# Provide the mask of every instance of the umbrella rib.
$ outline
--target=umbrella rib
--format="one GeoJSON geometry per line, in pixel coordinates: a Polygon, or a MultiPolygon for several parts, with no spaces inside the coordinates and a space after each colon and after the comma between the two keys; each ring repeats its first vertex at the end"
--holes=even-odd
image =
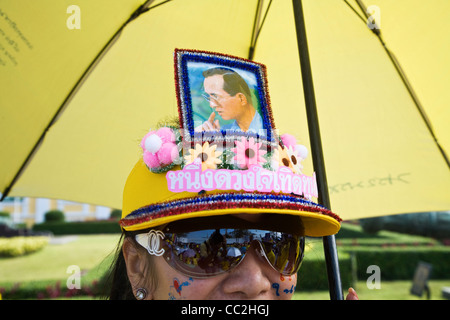
{"type": "MultiPolygon", "coordinates": [[[[302,0],[292,0],[296,32],[302,82],[307,118],[313,165],[317,173],[317,182],[319,193],[319,203],[331,209],[328,187],[320,130],[312,73],[307,40],[307,35],[302,3],[302,0]]],[[[331,300],[343,300],[342,287],[340,274],[338,254],[334,235],[323,237],[323,243],[330,295],[331,300]]]]}
{"type": "Polygon", "coordinates": [[[405,86],[417,109],[434,141],[445,161],[448,167],[450,168],[450,161],[445,151],[440,144],[435,134],[430,121],[422,105],[413,88],[401,66],[399,62],[392,51],[388,49],[385,43],[382,39],[381,36],[377,35],[391,61],[405,86]]]}
{"type": "Polygon", "coordinates": [[[258,2],[255,17],[252,34],[248,57],[248,60],[253,60],[256,44],[263,26],[267,17],[270,7],[272,3],[272,0],[270,0],[268,5],[261,23],[259,23],[261,17],[263,2],[263,0],[258,0],[258,2]]]}
{"type": "Polygon", "coordinates": [[[132,13],[131,15],[115,33],[100,51],[81,76],[76,83],[54,115],[44,130],[17,172],[12,180],[2,193],[1,196],[0,201],[3,201],[8,195],[15,184],[22,174],[41,145],[48,131],[60,117],[69,103],[89,76],[103,57],[119,38],[123,30],[130,22],[134,20],[142,14],[146,12],[170,1],[168,0],[161,2],[153,7],[149,7],[155,0],[147,0],[132,13]]]}
{"type": "MultiPolygon", "coordinates": [[[[448,167],[450,168],[450,161],[445,151],[440,144],[435,134],[430,121],[420,101],[399,62],[392,51],[388,49],[388,48],[382,37],[380,29],[376,28],[370,28],[371,31],[376,35],[379,40],[392,63],[406,88],[416,107],[434,141],[445,161],[448,167]]],[[[356,0],[356,2],[363,13],[365,14],[366,18],[369,18],[369,15],[365,6],[362,0],[356,0]]],[[[361,16],[355,8],[353,8],[347,0],[343,0],[352,11],[367,25],[367,21],[361,16]]]]}
{"type": "Polygon", "coordinates": [[[366,24],[366,20],[357,12],[355,8],[354,9],[347,0],[344,0],[344,1],[351,10],[365,23],[363,24],[366,24]]]}
{"type": "MultiPolygon", "coordinates": [[[[430,121],[419,99],[398,60],[395,56],[393,52],[388,48],[381,34],[381,30],[376,28],[369,29],[376,35],[388,56],[406,88],[417,109],[434,141],[444,160],[450,169],[450,161],[445,151],[440,144],[435,134],[430,121]]],[[[360,8],[365,14],[368,19],[369,15],[365,6],[362,0],[355,0],[360,8]]],[[[344,0],[355,13],[360,16],[348,3],[346,0],[344,0]]]]}

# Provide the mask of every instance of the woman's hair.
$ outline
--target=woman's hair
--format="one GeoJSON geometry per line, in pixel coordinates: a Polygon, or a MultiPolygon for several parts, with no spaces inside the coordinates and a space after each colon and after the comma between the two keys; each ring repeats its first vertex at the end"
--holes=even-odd
{"type": "Polygon", "coordinates": [[[124,231],[121,236],[115,251],[114,258],[106,278],[105,293],[105,299],[116,300],[136,300],[134,293],[137,288],[133,288],[128,277],[126,264],[122,249],[125,239],[129,240],[136,250],[141,251],[143,257],[147,257],[147,261],[145,273],[145,278],[142,285],[144,287],[148,290],[150,285],[154,289],[157,285],[157,280],[155,274],[154,261],[147,251],[136,242],[135,238],[135,234],[149,232],[144,230],[145,231],[131,232],[124,231]]]}

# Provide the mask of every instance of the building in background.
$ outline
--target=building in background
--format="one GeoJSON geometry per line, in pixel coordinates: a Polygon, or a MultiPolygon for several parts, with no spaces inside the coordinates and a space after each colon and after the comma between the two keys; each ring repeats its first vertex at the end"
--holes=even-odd
{"type": "Polygon", "coordinates": [[[84,221],[108,219],[110,216],[111,208],[62,200],[39,198],[9,197],[0,202],[0,211],[9,212],[11,220],[14,224],[23,223],[30,227],[36,223],[44,223],[45,213],[50,210],[60,210],[65,213],[65,221],[84,221]]]}

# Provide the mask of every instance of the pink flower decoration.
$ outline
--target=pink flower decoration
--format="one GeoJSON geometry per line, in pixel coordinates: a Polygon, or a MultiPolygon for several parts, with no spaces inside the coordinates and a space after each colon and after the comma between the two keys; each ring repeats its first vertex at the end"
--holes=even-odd
{"type": "Polygon", "coordinates": [[[284,134],[280,137],[283,143],[286,147],[291,147],[295,148],[296,144],[297,144],[296,139],[293,135],[289,134],[284,134]]]}
{"type": "Polygon", "coordinates": [[[160,137],[164,144],[166,142],[171,142],[175,143],[175,134],[171,128],[166,127],[162,127],[156,131],[156,134],[160,137]]]}
{"type": "Polygon", "coordinates": [[[145,135],[141,142],[141,146],[143,150],[143,159],[146,164],[149,168],[156,168],[163,167],[169,165],[175,161],[179,156],[178,147],[177,149],[175,134],[171,128],[164,127],[155,131],[151,131],[145,135]]]}
{"type": "Polygon", "coordinates": [[[266,160],[263,156],[267,153],[267,150],[260,149],[263,143],[256,143],[252,136],[248,141],[244,136],[240,141],[236,141],[236,148],[231,149],[236,155],[234,159],[239,167],[242,169],[248,168],[252,165],[260,164],[266,162],[266,160]]]}
{"type": "Polygon", "coordinates": [[[160,162],[163,166],[168,165],[175,161],[179,154],[178,149],[175,143],[169,142],[168,143],[164,143],[157,154],[158,158],[160,162]]]}

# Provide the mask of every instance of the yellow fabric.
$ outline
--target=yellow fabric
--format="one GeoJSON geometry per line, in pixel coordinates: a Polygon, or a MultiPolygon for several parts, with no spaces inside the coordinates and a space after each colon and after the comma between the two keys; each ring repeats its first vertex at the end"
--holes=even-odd
{"type": "MultiPolygon", "coordinates": [[[[75,1],[81,11],[81,29],[68,29],[67,20],[71,20],[72,11],[67,12],[68,7],[75,3],[71,1],[55,1],[47,0],[31,2],[24,0],[0,2],[0,68],[0,131],[0,148],[2,155],[0,175],[0,189],[4,190],[11,181],[34,145],[64,100],[88,66],[108,40],[139,5],[143,1],[133,0],[114,2],[103,0],[95,1],[85,0],[75,1]]],[[[50,183],[49,187],[40,189],[38,181],[52,180],[52,174],[41,170],[51,170],[52,165],[43,167],[38,169],[41,173],[32,173],[31,179],[36,179],[30,184],[18,185],[17,194],[59,197],[63,194],[51,192],[55,185],[61,186],[62,182],[50,183]]],[[[47,155],[44,164],[52,157],[59,160],[57,147],[47,155]]],[[[57,145],[63,144],[67,135],[65,131],[57,145]]],[[[79,131],[83,131],[83,123],[74,124],[79,131]]],[[[70,198],[72,190],[67,190],[70,198]]]]}
{"type": "MultiPolygon", "coordinates": [[[[61,116],[49,130],[38,151],[9,195],[57,198],[121,208],[123,187],[127,176],[139,157],[139,141],[164,116],[178,116],[173,79],[173,49],[178,48],[205,50],[247,57],[257,1],[204,0],[180,1],[174,0],[152,9],[129,24],[80,88],[61,116]]],[[[412,212],[450,210],[450,172],[378,39],[344,1],[326,0],[304,0],[303,2],[332,210],[345,220],[371,216],[412,212]]],[[[66,25],[68,1],[20,1],[0,1],[0,28],[17,42],[21,51],[15,55],[18,65],[0,66],[0,148],[2,155],[0,170],[0,191],[5,190],[42,132],[77,81],[100,50],[142,1],[76,1],[81,10],[81,30],[68,30],[66,25]],[[32,50],[18,37],[17,28],[33,46],[32,50]],[[5,17],[5,13],[15,24],[15,30],[5,17]]],[[[450,92],[447,88],[450,61],[446,56],[449,51],[450,21],[445,15],[450,11],[450,2],[443,0],[421,0],[374,1],[370,3],[380,7],[383,39],[401,63],[429,117],[438,140],[450,155],[450,92]]],[[[292,133],[310,149],[291,1],[273,1],[257,43],[254,60],[267,65],[269,89],[276,128],[282,133],[292,133]]],[[[310,156],[305,162],[305,174],[314,172],[310,156]]],[[[6,47],[6,37],[0,33],[0,44],[6,47]]],[[[358,11],[356,1],[347,1],[358,11]]]]}
{"type": "MultiPolygon", "coordinates": [[[[153,204],[183,198],[199,196],[195,193],[191,193],[187,192],[177,193],[170,192],[167,187],[166,174],[156,174],[149,171],[141,159],[139,160],[134,167],[129,176],[125,185],[123,196],[122,218],[124,218],[135,210],[153,204]]],[[[140,230],[161,225],[178,220],[191,218],[244,213],[251,214],[271,213],[283,215],[287,214],[291,215],[300,216],[304,225],[305,235],[315,237],[329,235],[337,233],[340,228],[340,223],[333,218],[319,213],[290,210],[280,210],[268,208],[256,209],[235,208],[235,209],[201,211],[163,217],[127,227],[123,228],[128,231],[140,230]]],[[[175,171],[180,168],[174,168],[175,171]]]]}
{"type": "MultiPolygon", "coordinates": [[[[379,40],[343,1],[303,1],[312,69],[332,210],[345,219],[412,212],[450,210],[450,172],[379,40]]],[[[450,70],[449,60],[445,56],[448,49],[450,33],[450,22],[443,17],[450,8],[450,2],[436,1],[424,3],[420,1],[364,1],[366,5],[375,4],[380,8],[382,33],[387,45],[397,56],[421,100],[432,123],[440,143],[449,154],[450,91],[445,88],[450,70]]],[[[277,124],[285,130],[301,133],[302,139],[307,137],[307,124],[304,109],[303,95],[294,23],[290,4],[281,1],[272,9],[258,43],[255,59],[268,65],[271,99],[277,124]],[[297,122],[289,119],[295,113],[297,122]],[[286,106],[290,107],[291,113],[285,111],[286,106]],[[284,18],[284,24],[277,23],[284,18]]],[[[360,10],[355,1],[349,1],[355,9],[360,10]]]]}
{"type": "Polygon", "coordinates": [[[381,15],[381,25],[383,37],[400,62],[420,99],[432,124],[434,130],[439,141],[446,151],[448,156],[450,152],[450,134],[449,123],[450,115],[448,81],[448,76],[450,72],[450,66],[448,55],[450,48],[449,34],[450,30],[450,21],[446,18],[450,9],[450,2],[443,0],[437,0],[425,3],[418,0],[410,1],[394,1],[384,0],[382,1],[371,1],[371,4],[377,5],[380,9],[381,15]],[[401,12],[398,18],[387,12],[401,12]]]}

